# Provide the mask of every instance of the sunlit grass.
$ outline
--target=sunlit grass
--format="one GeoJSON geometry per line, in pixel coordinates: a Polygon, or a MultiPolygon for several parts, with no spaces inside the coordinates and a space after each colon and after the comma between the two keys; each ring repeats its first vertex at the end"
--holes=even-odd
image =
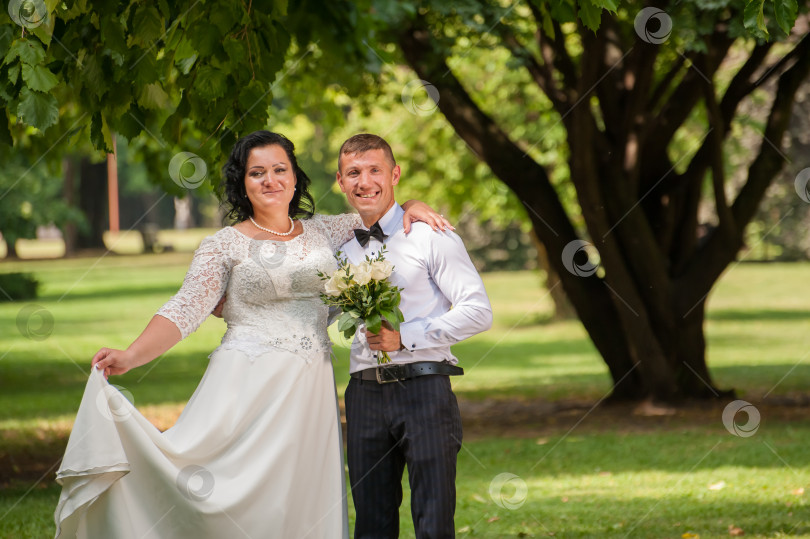
{"type": "MultiPolygon", "coordinates": [[[[608,423],[611,416],[594,414],[568,434],[569,426],[526,427],[519,438],[479,437],[466,440],[459,457],[457,529],[459,537],[555,536],[560,537],[680,537],[688,533],[709,537],[729,537],[729,526],[739,526],[749,537],[810,536],[806,498],[801,489],[810,488],[810,428],[804,423],[775,421],[764,415],[759,432],[751,438],[732,437],[720,424],[646,423],[631,432],[608,423]],[[504,472],[516,475],[527,487],[524,503],[513,510],[498,505],[489,492],[493,479],[504,472]]],[[[189,251],[164,254],[0,263],[0,271],[32,271],[42,282],[41,297],[34,302],[0,303],[0,455],[35,451],[55,460],[70,429],[85,384],[92,354],[102,346],[126,347],[181,282],[191,256],[189,251]],[[39,305],[53,320],[52,333],[42,317],[17,320],[27,305],[39,305]]],[[[550,322],[551,302],[535,273],[493,273],[483,276],[495,311],[494,329],[453,347],[467,374],[452,380],[460,400],[580,401],[587,404],[574,419],[584,416],[588,405],[607,394],[611,383],[605,367],[578,321],[550,322]]],[[[706,327],[710,370],[719,387],[735,387],[744,398],[781,397],[806,392],[810,374],[807,363],[810,340],[810,313],[804,293],[809,264],[741,264],[728,271],[711,295],[706,327]]],[[[170,425],[196,386],[224,330],[224,322],[211,318],[192,336],[157,361],[114,380],[133,394],[137,406],[161,428],[170,425]]],[[[0,537],[44,537],[53,535],[51,516],[58,496],[51,469],[37,485],[13,483],[0,490],[0,537]]],[[[348,350],[335,346],[337,387],[341,396],[348,379],[348,350]]],[[[412,537],[407,486],[402,511],[403,537],[412,537]]],[[[507,499],[521,494],[510,481],[502,492],[507,499]]]]}

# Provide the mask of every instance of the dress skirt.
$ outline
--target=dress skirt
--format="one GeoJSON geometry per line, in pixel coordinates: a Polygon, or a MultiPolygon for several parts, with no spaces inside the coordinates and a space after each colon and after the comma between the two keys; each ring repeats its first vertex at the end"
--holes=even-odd
{"type": "Polygon", "coordinates": [[[332,364],[328,354],[306,357],[272,347],[258,353],[221,347],[212,354],[205,375],[174,426],[162,433],[141,415],[99,371],[91,372],[57,479],[63,488],[55,514],[58,538],[214,538],[218,539],[259,538],[347,538],[348,534],[345,481],[340,427],[332,364]]]}

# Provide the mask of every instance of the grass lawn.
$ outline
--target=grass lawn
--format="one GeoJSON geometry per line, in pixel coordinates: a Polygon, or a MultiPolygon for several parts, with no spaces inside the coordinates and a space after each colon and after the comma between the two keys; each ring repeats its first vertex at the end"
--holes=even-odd
{"type": "MultiPolygon", "coordinates": [[[[810,423],[805,421],[810,333],[810,312],[804,296],[809,264],[741,264],[730,269],[710,297],[707,329],[710,370],[719,387],[733,387],[762,411],[762,423],[754,437],[731,436],[720,421],[724,403],[696,406],[668,417],[634,417],[631,409],[591,409],[611,389],[608,373],[578,322],[548,323],[550,302],[534,273],[497,273],[484,275],[496,315],[493,329],[453,348],[467,374],[453,382],[465,415],[466,440],[459,457],[457,532],[460,537],[728,537],[737,526],[749,537],[810,537],[810,514],[804,489],[810,489],[810,423]],[[805,402],[805,407],[787,407],[786,402],[805,402]]],[[[0,272],[31,271],[42,281],[41,296],[35,303],[0,303],[0,502],[0,537],[47,537],[53,535],[52,514],[60,490],[51,482],[84,387],[92,355],[100,346],[125,347],[181,282],[191,255],[185,251],[164,254],[0,263],[0,272]]],[[[136,405],[158,426],[169,427],[195,388],[224,329],[222,321],[211,318],[195,334],[156,361],[113,381],[131,392],[136,405]]],[[[339,394],[347,384],[347,349],[335,348],[339,394]]],[[[413,537],[407,501],[402,508],[403,537],[413,537]]]]}

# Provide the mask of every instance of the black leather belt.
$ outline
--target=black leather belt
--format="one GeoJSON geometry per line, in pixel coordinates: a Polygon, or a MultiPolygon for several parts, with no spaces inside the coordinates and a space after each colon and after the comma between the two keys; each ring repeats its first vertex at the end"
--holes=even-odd
{"type": "Polygon", "coordinates": [[[385,365],[374,368],[365,369],[357,372],[351,373],[351,378],[360,379],[366,381],[375,381],[381,384],[405,380],[426,375],[463,375],[463,369],[445,362],[424,361],[424,362],[385,365]]]}

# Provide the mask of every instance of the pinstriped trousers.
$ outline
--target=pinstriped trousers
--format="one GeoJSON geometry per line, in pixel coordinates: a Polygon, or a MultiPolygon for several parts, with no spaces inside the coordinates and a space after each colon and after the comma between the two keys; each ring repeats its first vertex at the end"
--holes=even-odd
{"type": "Polygon", "coordinates": [[[416,537],[420,539],[450,538],[455,536],[454,516],[456,499],[455,483],[457,455],[461,447],[462,433],[461,419],[456,399],[447,375],[429,375],[398,382],[379,384],[375,381],[350,380],[345,395],[347,426],[347,454],[351,487],[356,511],[355,539],[380,539],[397,538],[399,534],[399,509],[402,499],[401,483],[404,466],[408,466],[411,495],[411,508],[416,537]]]}

